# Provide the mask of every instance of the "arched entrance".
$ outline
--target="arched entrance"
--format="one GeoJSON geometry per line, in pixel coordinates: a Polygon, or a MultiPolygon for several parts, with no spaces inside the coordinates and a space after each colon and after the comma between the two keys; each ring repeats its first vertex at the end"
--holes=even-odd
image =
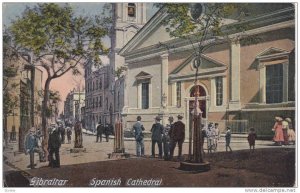
{"type": "Polygon", "coordinates": [[[195,98],[194,98],[196,93],[196,89],[198,86],[199,94],[198,100],[199,102],[199,108],[201,109],[202,113],[202,118],[206,119],[207,117],[206,103],[207,99],[207,94],[203,86],[199,85],[195,85],[197,86],[193,86],[190,90],[190,97],[191,97],[189,101],[189,112],[191,112],[194,108],[195,98]]]}

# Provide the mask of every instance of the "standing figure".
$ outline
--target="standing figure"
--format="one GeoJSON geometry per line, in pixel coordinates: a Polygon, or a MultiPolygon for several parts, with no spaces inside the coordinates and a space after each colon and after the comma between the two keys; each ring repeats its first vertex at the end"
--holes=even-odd
{"type": "Polygon", "coordinates": [[[83,147],[82,142],[82,130],[80,121],[77,121],[75,124],[74,128],[75,132],[75,141],[74,148],[81,148],[83,147]]]}
{"type": "Polygon", "coordinates": [[[106,142],[109,142],[109,135],[112,134],[113,136],[114,132],[114,129],[112,124],[106,124],[104,129],[104,133],[106,138],[106,142]]]}
{"type": "Polygon", "coordinates": [[[213,124],[214,123],[209,123],[207,133],[207,139],[208,153],[212,153],[212,150],[215,150],[214,142],[215,136],[216,135],[215,130],[213,124]]]}
{"type": "Polygon", "coordinates": [[[282,126],[282,121],[283,119],[281,117],[277,116],[276,118],[275,116],[275,121],[276,121],[274,125],[272,130],[276,133],[275,134],[273,140],[274,141],[276,145],[282,145],[282,143],[284,140],[282,126]]]}
{"type": "Polygon", "coordinates": [[[97,133],[96,141],[97,143],[100,137],[100,142],[102,142],[102,134],[104,130],[105,129],[103,124],[100,122],[99,122],[96,128],[97,130],[97,131],[96,135],[97,133]]]}
{"type": "Polygon", "coordinates": [[[137,157],[144,156],[144,136],[143,132],[145,129],[142,123],[141,122],[141,116],[137,116],[137,121],[133,126],[133,131],[136,142],[136,155],[137,157]]]}
{"type": "Polygon", "coordinates": [[[285,120],[288,122],[289,126],[288,132],[288,136],[289,144],[291,144],[295,145],[295,141],[296,137],[295,132],[293,128],[292,122],[291,118],[286,118],[285,120]]]}
{"type": "Polygon", "coordinates": [[[61,124],[60,123],[59,130],[59,131],[61,135],[61,143],[64,144],[65,142],[65,129],[63,125],[61,124]]]}
{"type": "Polygon", "coordinates": [[[67,127],[67,136],[68,142],[70,145],[71,141],[72,131],[70,127],[67,127]]]}
{"type": "Polygon", "coordinates": [[[251,152],[251,149],[253,153],[254,152],[255,146],[255,141],[257,137],[255,130],[252,126],[250,129],[250,131],[247,138],[249,144],[250,150],[251,152]]]}
{"type": "Polygon", "coordinates": [[[220,138],[220,134],[219,125],[218,123],[215,123],[215,135],[216,133],[215,138],[215,144],[214,142],[215,146],[215,150],[217,150],[218,144],[220,138]]]}
{"type": "Polygon", "coordinates": [[[170,134],[172,131],[174,118],[171,116],[168,118],[169,124],[166,125],[166,127],[164,127],[163,134],[163,142],[164,158],[165,160],[169,160],[170,152],[170,134]]]}
{"type": "Polygon", "coordinates": [[[152,156],[150,157],[155,157],[155,146],[156,142],[158,144],[159,152],[159,158],[162,158],[162,141],[163,127],[160,123],[161,118],[158,115],[155,119],[155,121],[156,123],[152,125],[151,131],[152,135],[151,140],[152,138],[152,156]]]}
{"type": "Polygon", "coordinates": [[[184,118],[180,115],[178,115],[178,121],[174,123],[173,128],[171,134],[171,145],[170,156],[172,160],[174,154],[174,150],[176,146],[177,142],[178,144],[178,160],[180,160],[182,155],[182,147],[185,137],[185,125],[182,121],[182,118],[184,118]]]}
{"type": "Polygon", "coordinates": [[[284,141],[283,143],[284,145],[288,145],[289,143],[288,137],[289,123],[285,120],[283,120],[282,123],[282,129],[284,141]]]}
{"type": "Polygon", "coordinates": [[[201,140],[200,145],[202,148],[202,154],[204,155],[205,154],[204,150],[204,146],[205,138],[207,138],[207,133],[206,128],[204,124],[201,124],[201,133],[202,131],[201,136],[201,140]]]}
{"type": "Polygon", "coordinates": [[[227,127],[227,130],[225,135],[226,145],[226,151],[227,153],[229,147],[230,151],[231,153],[232,151],[232,150],[230,146],[231,136],[231,134],[230,127],[227,127]]]}
{"type": "Polygon", "coordinates": [[[61,142],[58,130],[54,127],[51,132],[49,136],[48,147],[49,151],[49,155],[50,159],[49,162],[49,166],[53,168],[56,167],[60,167],[60,162],[59,149],[61,145],[61,142]],[[54,160],[53,155],[55,155],[55,159],[54,160]]]}
{"type": "Polygon", "coordinates": [[[29,132],[26,137],[25,142],[25,152],[26,156],[29,152],[30,157],[30,165],[28,167],[32,169],[34,169],[36,165],[35,163],[34,165],[34,154],[35,152],[39,152],[38,149],[38,143],[37,138],[34,132],[35,132],[35,128],[33,126],[29,131],[29,132]]]}

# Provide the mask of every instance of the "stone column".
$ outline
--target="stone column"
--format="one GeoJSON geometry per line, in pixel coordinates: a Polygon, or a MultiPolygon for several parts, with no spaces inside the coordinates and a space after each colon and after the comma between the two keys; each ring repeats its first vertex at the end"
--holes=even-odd
{"type": "MultiPolygon", "coordinates": [[[[166,103],[168,100],[168,55],[167,53],[162,55],[161,56],[161,61],[162,59],[161,68],[161,92],[162,90],[161,94],[162,96],[165,95],[166,97],[166,103]]],[[[160,99],[162,100],[162,98],[160,99]]],[[[160,102],[162,103],[162,101],[160,102]]]]}
{"type": "Polygon", "coordinates": [[[284,63],[283,64],[283,102],[288,102],[288,76],[289,78],[288,73],[288,62],[284,63]]]}
{"type": "Polygon", "coordinates": [[[176,102],[177,97],[176,99],[177,95],[176,86],[176,82],[172,82],[172,86],[171,84],[172,88],[172,98],[171,102],[172,100],[171,106],[176,107],[177,105],[177,100],[176,102]]]}
{"type": "Polygon", "coordinates": [[[266,86],[265,88],[266,82],[266,69],[265,65],[260,65],[259,68],[260,68],[259,73],[260,77],[259,82],[260,85],[259,90],[260,103],[266,103],[266,86]]]}
{"type": "Polygon", "coordinates": [[[210,103],[210,107],[214,108],[215,106],[216,108],[216,80],[215,78],[211,78],[210,80],[211,84],[211,88],[210,101],[211,101],[210,103]]]}
{"type": "Polygon", "coordinates": [[[240,109],[240,44],[239,40],[233,40],[231,43],[230,55],[231,59],[230,68],[231,82],[230,80],[231,89],[229,107],[231,109],[240,109]]]}

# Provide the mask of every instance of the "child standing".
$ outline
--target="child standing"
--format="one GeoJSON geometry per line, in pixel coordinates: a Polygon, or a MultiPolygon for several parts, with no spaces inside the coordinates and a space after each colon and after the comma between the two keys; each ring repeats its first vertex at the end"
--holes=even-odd
{"type": "Polygon", "coordinates": [[[250,129],[250,133],[249,131],[248,138],[247,137],[250,148],[250,152],[252,149],[252,152],[254,152],[255,146],[255,141],[257,137],[257,136],[253,127],[251,128],[250,129]]]}
{"type": "Polygon", "coordinates": [[[230,127],[227,127],[226,136],[225,134],[226,144],[226,153],[228,148],[230,149],[230,152],[232,152],[232,150],[230,146],[231,136],[231,134],[230,127]]]}

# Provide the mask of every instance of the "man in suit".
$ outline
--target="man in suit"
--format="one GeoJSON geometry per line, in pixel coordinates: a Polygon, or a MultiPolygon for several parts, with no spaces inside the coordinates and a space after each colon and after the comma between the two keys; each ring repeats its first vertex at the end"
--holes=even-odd
{"type": "Polygon", "coordinates": [[[174,123],[173,128],[171,134],[171,141],[170,156],[172,160],[174,154],[174,150],[176,146],[177,142],[178,144],[178,160],[180,160],[182,155],[182,147],[185,137],[185,125],[182,121],[183,117],[180,115],[178,115],[178,121],[174,123]]]}
{"type": "Polygon", "coordinates": [[[162,159],[162,138],[163,130],[163,126],[160,122],[161,118],[158,116],[156,116],[155,121],[155,122],[152,126],[151,130],[152,136],[151,135],[152,145],[152,153],[151,157],[155,158],[155,144],[157,143],[159,150],[159,158],[162,159]]]}
{"type": "Polygon", "coordinates": [[[144,137],[143,132],[145,129],[142,123],[141,122],[141,116],[137,116],[137,121],[133,126],[133,130],[136,142],[136,153],[137,157],[144,156],[144,139],[143,141],[144,137]]]}

